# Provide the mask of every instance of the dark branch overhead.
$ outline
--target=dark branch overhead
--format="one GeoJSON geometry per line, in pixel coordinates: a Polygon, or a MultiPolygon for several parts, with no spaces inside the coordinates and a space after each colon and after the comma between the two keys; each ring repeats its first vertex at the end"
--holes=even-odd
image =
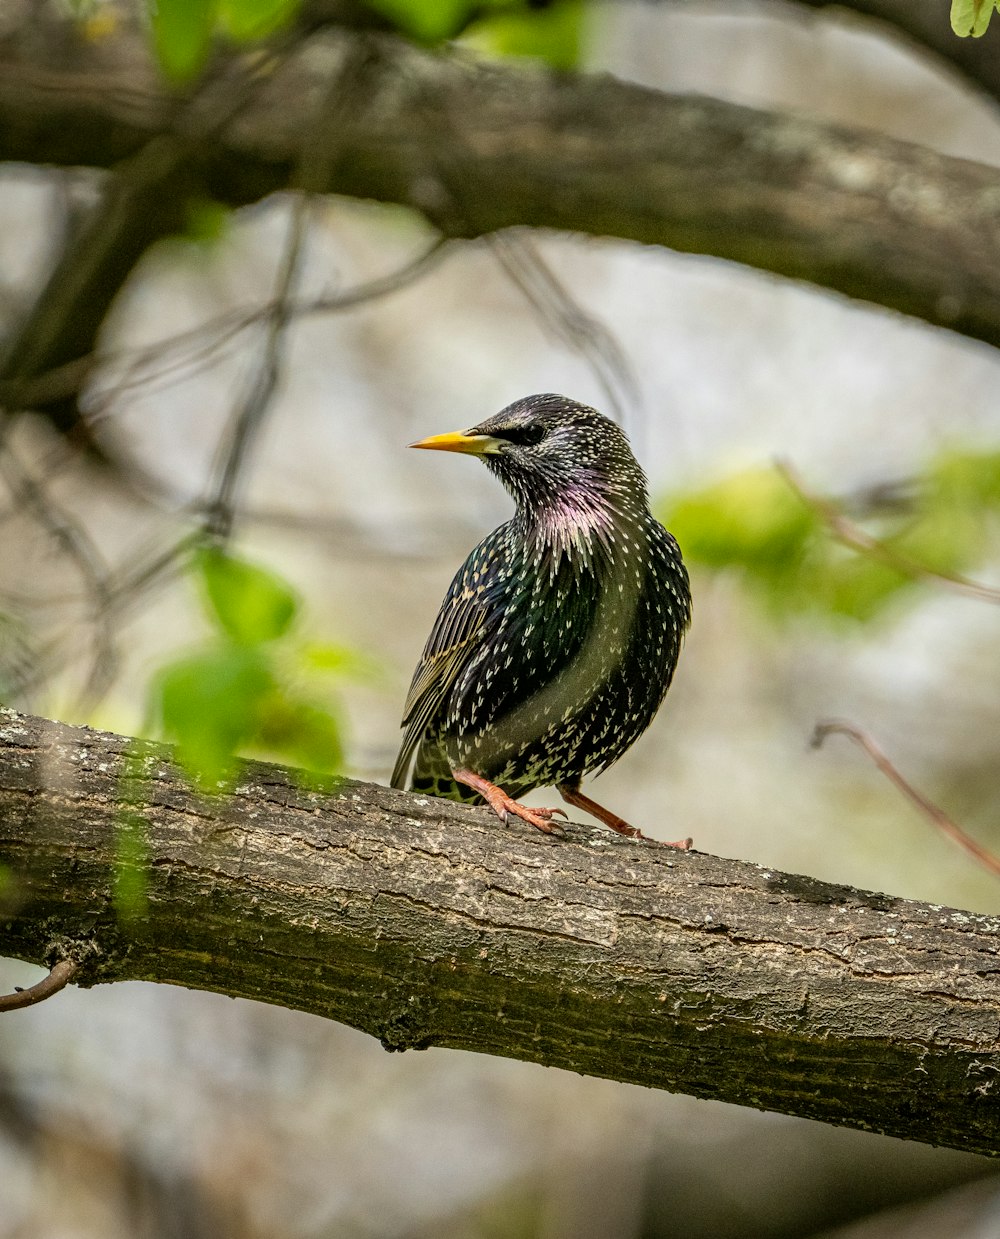
{"type": "Polygon", "coordinates": [[[992,1154],[1000,1154],[1000,996],[997,986],[1000,920],[841,887],[738,862],[629,841],[575,825],[563,842],[529,827],[501,828],[489,812],[349,781],[328,795],[301,790],[277,766],[247,765],[232,796],[207,801],[192,794],[159,748],[151,750],[128,797],[145,822],[148,841],[147,910],[123,922],[114,913],[115,849],[126,739],[0,711],[0,862],[14,877],[5,887],[0,953],[45,965],[72,959],[81,985],[137,978],[202,988],[313,1012],[364,1029],[392,1050],[446,1045],[992,1154]]]}
{"type": "Polygon", "coordinates": [[[380,35],[319,32],[267,69],[254,73],[243,60],[220,65],[194,98],[181,101],[158,86],[142,43],[124,34],[97,48],[62,33],[61,56],[51,54],[55,38],[11,26],[0,37],[0,159],[111,168],[160,142],[170,166],[170,193],[200,188],[231,204],[243,204],[292,186],[407,204],[423,212],[448,235],[475,236],[517,224],[606,235],[738,261],[901,311],[993,344],[1000,343],[1000,172],[880,136],[693,96],[672,96],[602,76],[560,75],[421,51],[380,35]]]}

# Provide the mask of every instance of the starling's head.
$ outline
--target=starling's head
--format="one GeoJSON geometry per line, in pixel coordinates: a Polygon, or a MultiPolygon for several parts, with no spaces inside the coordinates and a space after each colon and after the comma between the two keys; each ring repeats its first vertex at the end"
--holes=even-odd
{"type": "Polygon", "coordinates": [[[519,507],[528,515],[559,510],[572,520],[576,510],[589,512],[606,507],[638,516],[647,509],[646,481],[623,432],[615,423],[592,408],[552,393],[523,398],[464,432],[434,436],[417,442],[412,447],[449,450],[479,455],[513,495],[519,507]]]}

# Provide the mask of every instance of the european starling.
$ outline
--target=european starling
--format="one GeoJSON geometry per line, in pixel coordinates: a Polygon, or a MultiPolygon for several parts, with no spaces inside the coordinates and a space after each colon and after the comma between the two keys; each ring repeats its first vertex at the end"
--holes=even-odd
{"type": "Polygon", "coordinates": [[[549,833],[558,810],[523,806],[514,799],[540,786],[555,786],[567,803],[586,810],[623,835],[642,838],[642,833],[580,792],[583,774],[602,771],[620,758],[650,724],[670,684],[691,611],[688,576],[676,541],[650,513],[645,478],[621,429],[597,411],[557,394],[527,396],[465,432],[432,436],[410,446],[479,455],[516,501],[516,514],[477,545],[452,581],[414,675],[404,710],[404,734],[391,785],[404,788],[412,759],[411,789],[441,797],[490,804],[504,822],[511,813],[549,833]]]}

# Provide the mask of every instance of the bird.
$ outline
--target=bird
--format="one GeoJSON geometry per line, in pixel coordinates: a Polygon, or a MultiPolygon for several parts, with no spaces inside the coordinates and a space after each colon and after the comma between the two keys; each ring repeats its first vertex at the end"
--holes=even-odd
{"type": "MultiPolygon", "coordinates": [[[[513,815],[545,832],[562,833],[553,819],[565,810],[521,805],[518,798],[539,787],[555,787],[565,803],[589,813],[622,836],[645,839],[641,831],[582,792],[583,776],[604,771],[630,748],[652,721],[670,685],[691,616],[691,587],[678,543],[650,512],[646,478],[621,427],[595,409],[554,392],[524,397],[467,430],[430,436],[408,446],[477,455],[513,497],[515,513],[473,549],[451,582],[415,670],[402,715],[403,738],[391,779],[392,786],[460,801],[489,804],[503,823],[513,815]]],[[[689,838],[668,846],[690,848],[689,838]]]]}

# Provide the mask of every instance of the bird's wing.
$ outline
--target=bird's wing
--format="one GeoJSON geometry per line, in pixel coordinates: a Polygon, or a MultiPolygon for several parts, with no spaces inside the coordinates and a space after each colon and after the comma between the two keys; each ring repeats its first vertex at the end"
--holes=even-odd
{"type": "Polygon", "coordinates": [[[429,723],[444,703],[451,689],[477,648],[485,630],[497,613],[491,598],[492,591],[481,587],[476,567],[483,561],[478,557],[488,549],[485,542],[474,551],[453,581],[439,612],[413,677],[404,708],[402,723],[405,731],[392,776],[391,786],[404,787],[412,754],[429,723]]]}

